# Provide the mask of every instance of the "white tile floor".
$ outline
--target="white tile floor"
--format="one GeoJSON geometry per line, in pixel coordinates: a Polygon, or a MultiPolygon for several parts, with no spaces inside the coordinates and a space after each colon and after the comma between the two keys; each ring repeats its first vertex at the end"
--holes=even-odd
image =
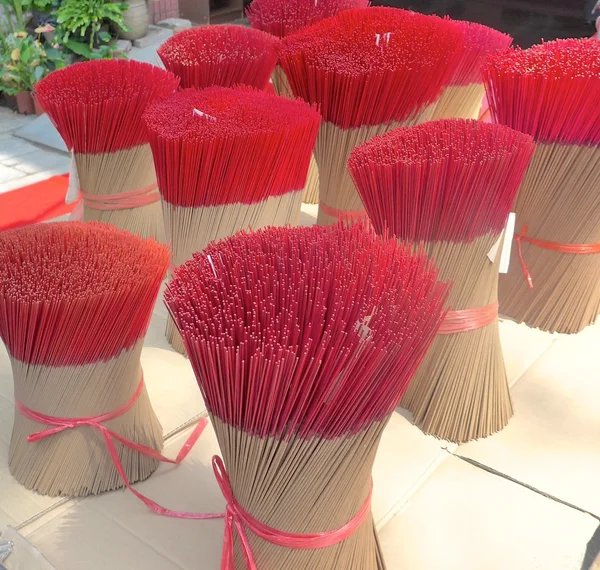
{"type": "MultiPolygon", "coordinates": [[[[423,435],[408,419],[408,414],[395,414],[383,438],[374,473],[375,489],[373,508],[389,570],[589,570],[600,548],[600,497],[598,481],[600,470],[600,361],[595,352],[600,344],[600,324],[572,337],[550,335],[507,321],[501,323],[501,337],[515,404],[515,416],[505,430],[491,438],[459,447],[423,435]]],[[[12,524],[60,570],[215,569],[219,567],[222,523],[171,520],[152,515],[129,493],[119,492],[83,500],[53,500],[27,492],[11,479],[5,464],[13,417],[11,376],[5,351],[0,350],[0,529],[12,524]]],[[[149,392],[168,437],[166,455],[174,455],[187,433],[177,430],[204,409],[189,363],[170,349],[164,338],[165,308],[157,305],[142,357],[149,392]]],[[[219,450],[210,429],[183,465],[176,468],[161,466],[155,475],[138,488],[173,509],[221,510],[224,505],[210,470],[210,457],[219,450]]],[[[27,121],[0,108],[0,193],[69,169],[67,157],[13,138],[11,132],[27,121]]],[[[317,211],[313,206],[303,210],[303,222],[308,223],[317,211]]],[[[8,570],[19,567],[9,558],[6,563],[8,570]]]]}

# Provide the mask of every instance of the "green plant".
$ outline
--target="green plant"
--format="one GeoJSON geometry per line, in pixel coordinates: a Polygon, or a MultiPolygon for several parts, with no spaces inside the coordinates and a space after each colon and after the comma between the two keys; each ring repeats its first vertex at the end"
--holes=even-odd
{"type": "Polygon", "coordinates": [[[28,8],[28,4],[30,0],[0,0],[0,4],[3,8],[5,17],[0,18],[0,37],[6,38],[11,34],[19,31],[25,29],[25,23],[23,18],[23,14],[28,8]]]}
{"type": "Polygon", "coordinates": [[[51,71],[65,66],[63,54],[57,49],[51,46],[44,48],[39,40],[34,38],[23,31],[12,33],[3,39],[0,57],[0,90],[10,95],[14,95],[22,91],[30,91],[36,83],[51,71]]]}
{"type": "Polygon", "coordinates": [[[106,0],[64,0],[56,13],[60,43],[67,45],[72,36],[79,36],[79,41],[88,36],[87,43],[92,51],[98,39],[104,42],[110,41],[110,34],[99,31],[104,22],[111,22],[123,30],[128,30],[123,18],[123,11],[129,7],[127,3],[113,3],[106,0]]]}

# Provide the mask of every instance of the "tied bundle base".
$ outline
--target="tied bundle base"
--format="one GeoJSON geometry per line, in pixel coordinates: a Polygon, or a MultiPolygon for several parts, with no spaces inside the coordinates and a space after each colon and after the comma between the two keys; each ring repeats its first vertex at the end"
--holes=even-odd
{"type": "Polygon", "coordinates": [[[436,103],[430,120],[453,118],[473,119],[477,120],[479,117],[485,92],[485,89],[482,83],[473,83],[468,85],[451,85],[445,88],[442,94],[436,103]]]}
{"type": "MultiPolygon", "coordinates": [[[[441,439],[462,443],[488,436],[503,429],[513,415],[513,411],[499,335],[497,317],[491,324],[474,330],[449,334],[438,334],[399,405],[412,412],[414,422],[426,433],[441,439]]],[[[492,263],[486,255],[500,235],[490,234],[476,239],[469,243],[422,243],[423,247],[440,271],[440,278],[454,282],[447,305],[453,311],[485,307],[497,302],[497,280],[500,256],[492,263]]]]}
{"type": "MultiPolygon", "coordinates": [[[[195,252],[202,251],[209,243],[223,239],[245,229],[257,230],[267,225],[267,219],[274,219],[288,215],[290,207],[289,201],[297,201],[300,192],[288,194],[278,198],[272,197],[265,201],[249,204],[238,203],[204,207],[182,207],[163,201],[163,210],[166,234],[172,245],[173,255],[173,265],[177,266],[190,259],[195,252]],[[284,198],[288,199],[288,204],[284,203],[284,198]]],[[[182,355],[186,354],[182,338],[170,315],[166,327],[166,338],[172,348],[182,355]]]]}
{"type": "Polygon", "coordinates": [[[320,128],[315,149],[315,155],[319,170],[319,208],[317,220],[317,225],[332,225],[345,218],[347,212],[350,219],[364,217],[357,214],[364,211],[364,206],[348,171],[346,166],[351,153],[358,146],[375,137],[402,126],[412,126],[428,120],[435,106],[431,105],[422,112],[412,119],[401,123],[394,122],[387,124],[346,129],[342,129],[331,123],[323,121],[320,128]]]}
{"type": "MultiPolygon", "coordinates": [[[[294,437],[287,441],[273,437],[263,438],[249,434],[226,423],[215,417],[211,417],[219,442],[235,498],[245,511],[264,524],[284,532],[307,534],[331,531],[341,528],[355,517],[365,502],[371,490],[371,474],[374,458],[386,422],[377,422],[359,433],[329,440],[316,436],[309,439],[294,437]]],[[[305,570],[329,570],[336,568],[347,570],[386,570],[372,519],[370,514],[356,531],[343,541],[331,547],[308,550],[286,548],[268,543],[247,530],[250,547],[259,570],[305,570]]],[[[239,539],[235,547],[235,568],[243,570],[247,567],[239,539]]]]}
{"type": "MultiPolygon", "coordinates": [[[[156,178],[151,150],[149,144],[143,144],[129,149],[101,154],[75,154],[78,174],[82,191],[87,194],[96,195],[101,194],[115,195],[145,188],[150,188],[156,185],[156,178]]],[[[84,201],[84,221],[97,221],[109,223],[143,238],[154,238],[161,243],[165,243],[165,232],[161,207],[157,189],[155,189],[156,201],[147,205],[132,208],[103,210],[95,208],[84,201]]]]}
{"type": "MultiPolygon", "coordinates": [[[[521,240],[522,264],[517,243],[513,244],[509,272],[500,276],[499,285],[500,313],[510,319],[544,331],[571,334],[578,333],[595,322],[600,311],[600,253],[587,254],[565,253],[543,248],[521,240]],[[531,276],[533,288],[529,287],[523,264],[531,276]]],[[[537,143],[533,160],[519,191],[515,206],[517,224],[515,238],[527,227],[526,237],[564,244],[600,244],[600,191],[600,150],[595,147],[560,144],[545,144],[537,143]]]]}
{"type": "MultiPolygon", "coordinates": [[[[29,435],[54,428],[29,419],[16,409],[8,460],[10,473],[26,488],[50,496],[83,497],[117,489],[124,485],[114,465],[100,430],[87,426],[74,427],[35,441],[27,441],[29,435]]],[[[132,399],[141,382],[140,357],[143,340],[131,349],[108,361],[76,366],[53,367],[23,363],[11,357],[15,388],[15,399],[30,410],[53,417],[85,418],[115,411],[132,399]]],[[[103,423],[105,427],[132,441],[160,450],[163,446],[162,428],[153,410],[145,386],[131,408],[119,417],[103,423]]],[[[115,442],[119,457],[131,483],[147,479],[157,468],[159,462],[115,442]]]]}
{"type": "MultiPolygon", "coordinates": [[[[319,171],[317,162],[313,153],[309,169],[302,199],[302,203],[317,204],[319,200],[319,171]]],[[[292,91],[286,76],[284,72],[278,64],[272,76],[272,81],[274,89],[277,95],[294,99],[292,91]]]]}

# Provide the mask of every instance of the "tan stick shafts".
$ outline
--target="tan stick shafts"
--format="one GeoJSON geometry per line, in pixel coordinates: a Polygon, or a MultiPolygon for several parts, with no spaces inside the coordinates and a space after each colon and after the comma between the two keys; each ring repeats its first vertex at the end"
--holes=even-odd
{"type": "MultiPolygon", "coordinates": [[[[313,437],[309,439],[292,438],[287,441],[272,437],[262,438],[245,433],[213,417],[213,421],[235,498],[244,509],[260,522],[283,532],[306,534],[337,530],[353,519],[362,507],[370,492],[372,466],[382,432],[387,422],[377,422],[360,433],[330,440],[313,437]]],[[[259,538],[248,531],[250,545],[259,570],[302,570],[309,568],[316,570],[330,570],[334,568],[349,570],[384,570],[383,559],[376,537],[372,516],[369,516],[353,535],[336,545],[326,548],[310,550],[289,549],[274,545],[259,538]]],[[[236,546],[235,568],[246,568],[239,542],[236,546]]]]}
{"type": "MultiPolygon", "coordinates": [[[[151,150],[147,143],[127,150],[101,154],[75,154],[80,186],[84,193],[95,195],[114,195],[146,188],[153,188],[156,184],[156,178],[151,150]]],[[[86,204],[84,199],[84,221],[100,221],[110,223],[143,238],[153,237],[160,242],[165,242],[165,237],[160,200],[144,206],[132,208],[109,210],[102,210],[86,204]]],[[[158,195],[158,191],[156,187],[154,191],[158,195]]]]}
{"type": "MultiPolygon", "coordinates": [[[[86,496],[120,488],[123,483],[114,466],[101,432],[93,427],[83,426],[65,430],[35,442],[27,442],[28,436],[51,427],[26,418],[16,409],[8,460],[11,474],[26,488],[51,496],[86,496]]],[[[15,389],[15,399],[33,411],[54,417],[78,419],[113,412],[129,402],[139,386],[141,378],[140,357],[143,341],[139,341],[135,347],[106,362],[75,366],[52,367],[28,364],[11,359],[15,389]]],[[[102,425],[130,440],[161,451],[163,444],[162,429],[151,405],[145,386],[132,407],[122,415],[102,425]]],[[[132,483],[148,478],[158,466],[157,462],[117,442],[116,446],[127,476],[132,483]]]]}
{"type": "MultiPolygon", "coordinates": [[[[563,244],[600,244],[600,148],[583,146],[537,143],[533,160],[519,191],[515,205],[517,237],[526,225],[528,237],[563,244]]],[[[518,244],[513,244],[508,275],[500,275],[499,288],[500,313],[516,321],[550,332],[577,333],[595,321],[600,311],[600,254],[573,254],[554,251],[521,241],[523,259],[532,278],[533,288],[529,287],[520,259],[518,244]]]]}
{"type": "Polygon", "coordinates": [[[453,85],[446,87],[437,102],[430,120],[453,118],[474,119],[478,119],[480,114],[485,91],[482,83],[475,83],[463,86],[453,85]]]}
{"type": "MultiPolygon", "coordinates": [[[[513,413],[499,336],[497,317],[491,324],[471,331],[452,334],[438,334],[400,404],[413,413],[415,423],[427,433],[443,439],[461,443],[491,435],[505,427],[513,413]]],[[[454,311],[486,307],[497,302],[497,285],[500,256],[492,263],[487,255],[499,236],[491,233],[468,243],[436,242],[422,244],[440,271],[439,279],[454,282],[447,306],[454,311]]]]}

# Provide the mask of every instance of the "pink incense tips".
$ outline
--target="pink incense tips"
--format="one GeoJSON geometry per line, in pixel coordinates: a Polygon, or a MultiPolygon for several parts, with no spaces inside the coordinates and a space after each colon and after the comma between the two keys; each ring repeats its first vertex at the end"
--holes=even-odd
{"type": "Polygon", "coordinates": [[[320,117],[314,107],[300,100],[290,100],[246,87],[234,88],[213,87],[200,91],[190,89],[181,91],[170,98],[151,107],[145,115],[161,194],[165,201],[175,205],[196,207],[237,203],[251,204],[288,191],[303,189],[310,159],[320,124],[320,117]]]}
{"type": "Polygon", "coordinates": [[[149,103],[166,98],[176,91],[180,80],[175,75],[150,64],[127,60],[100,60],[74,64],[53,72],[36,84],[35,95],[66,143],[68,149],[78,153],[96,154],[128,149],[147,142],[147,133],[141,117],[149,103]]]}
{"type": "Polygon", "coordinates": [[[159,47],[158,53],[166,68],[181,78],[181,84],[183,88],[193,87],[199,89],[215,85],[229,87],[239,84],[249,85],[262,90],[266,87],[277,62],[277,56],[275,52],[276,38],[269,34],[243,26],[229,25],[195,27],[174,35],[159,47]]]}
{"type": "Polygon", "coordinates": [[[345,11],[283,39],[277,48],[281,64],[294,94],[309,102],[318,104],[324,120],[343,128],[383,124],[393,121],[404,121],[414,116],[436,100],[456,69],[464,35],[457,25],[449,20],[393,8],[364,8],[345,11]]]}
{"type": "Polygon", "coordinates": [[[543,43],[526,50],[514,48],[490,57],[483,68],[483,76],[492,115],[496,121],[531,135],[537,142],[596,145],[600,142],[600,42],[587,39],[568,39],[543,43]]]}
{"type": "Polygon", "coordinates": [[[253,233],[242,232],[231,238],[211,245],[176,270],[165,294],[165,301],[180,331],[209,411],[223,422],[261,437],[316,434],[329,438],[351,433],[384,418],[392,411],[406,388],[441,323],[447,286],[436,281],[437,272],[424,255],[399,246],[395,240],[377,236],[360,224],[347,228],[340,225],[304,228],[270,228],[253,233]]]}
{"type": "Polygon", "coordinates": [[[530,136],[500,125],[460,119],[449,119],[429,122],[415,127],[400,128],[373,139],[354,150],[350,158],[348,166],[373,225],[378,232],[390,231],[401,239],[413,241],[470,241],[493,230],[499,232],[503,229],[520,185],[533,155],[534,143],[530,136]]]}
{"type": "Polygon", "coordinates": [[[130,348],[145,334],[160,285],[168,267],[170,256],[167,247],[152,240],[143,240],[107,224],[92,222],[64,222],[33,225],[0,233],[0,335],[12,357],[22,362],[52,366],[71,366],[107,360],[130,348]]]}
{"type": "Polygon", "coordinates": [[[297,0],[293,1],[285,0],[254,0],[247,8],[246,13],[252,27],[269,33],[280,38],[285,37],[315,23],[335,15],[342,11],[355,8],[367,8],[370,4],[369,0],[297,0]]]}

